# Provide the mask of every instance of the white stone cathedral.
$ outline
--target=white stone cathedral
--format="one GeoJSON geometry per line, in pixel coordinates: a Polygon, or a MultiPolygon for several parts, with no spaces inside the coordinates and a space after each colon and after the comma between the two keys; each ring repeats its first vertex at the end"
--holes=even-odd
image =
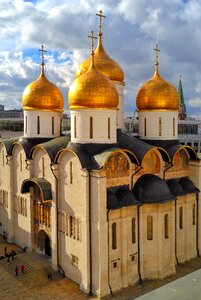
{"type": "MultiPolygon", "coordinates": [[[[71,114],[71,136],[64,136],[61,131],[62,112],[64,107],[64,101],[59,89],[46,78],[44,67],[44,50],[42,46],[42,72],[38,79],[27,86],[24,91],[22,101],[24,112],[24,137],[0,140],[0,228],[8,234],[8,240],[33,251],[50,255],[53,269],[59,270],[78,284],[84,292],[104,296],[147,279],[162,279],[176,272],[176,265],[198,256],[201,252],[201,209],[199,188],[201,188],[201,163],[192,147],[180,145],[177,136],[178,96],[175,87],[160,76],[159,71],[158,55],[156,55],[156,68],[154,76],[140,87],[136,99],[139,116],[139,138],[131,137],[124,133],[124,74],[120,66],[108,56],[103,47],[102,34],[102,26],[101,21],[97,47],[88,60],[81,64],[69,92],[68,101],[71,114]]],[[[104,17],[100,11],[100,20],[104,17]]]]}

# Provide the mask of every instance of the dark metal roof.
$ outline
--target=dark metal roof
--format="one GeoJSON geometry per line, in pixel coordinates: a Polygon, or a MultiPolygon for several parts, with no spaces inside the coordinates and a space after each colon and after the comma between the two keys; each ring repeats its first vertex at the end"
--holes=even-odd
{"type": "Polygon", "coordinates": [[[19,139],[19,137],[15,137],[15,138],[4,139],[0,139],[0,141],[3,141],[1,142],[5,145],[7,153],[8,154],[10,154],[11,148],[13,143],[18,141],[19,139]]]}
{"type": "Polygon", "coordinates": [[[170,179],[166,180],[166,182],[171,192],[174,196],[181,196],[186,194],[186,193],[183,189],[181,185],[178,180],[179,179],[177,179],[173,178],[175,179],[170,179]]]}
{"type": "Polygon", "coordinates": [[[196,193],[200,192],[200,190],[194,186],[193,182],[188,178],[190,177],[185,176],[187,177],[184,177],[180,178],[179,182],[183,189],[186,194],[192,193],[196,193]]]}
{"type": "Polygon", "coordinates": [[[133,161],[134,160],[134,158],[132,157],[130,157],[133,162],[136,164],[141,165],[143,159],[147,152],[154,147],[137,138],[133,137],[130,136],[125,133],[121,132],[123,131],[119,129],[117,131],[117,139],[119,148],[127,149],[128,150],[132,152],[137,157],[138,161],[137,160],[133,161]]]}
{"type": "MultiPolygon", "coordinates": [[[[81,144],[73,143],[69,142],[67,146],[70,149],[79,157],[80,161],[81,164],[84,169],[91,170],[96,170],[100,169],[99,165],[98,164],[92,155],[88,155],[90,154],[83,148],[81,144]]],[[[57,156],[56,161],[58,158],[57,156]]]]}
{"type": "Polygon", "coordinates": [[[170,156],[171,160],[172,161],[174,157],[174,156],[179,150],[183,149],[187,150],[187,151],[189,155],[191,160],[198,160],[198,159],[195,149],[193,147],[185,145],[175,145],[173,146],[172,146],[168,148],[166,148],[167,151],[170,156]]]}
{"type": "Polygon", "coordinates": [[[112,210],[118,209],[124,207],[126,207],[132,205],[138,205],[140,204],[136,199],[133,193],[129,189],[128,185],[123,185],[125,186],[121,186],[107,189],[107,209],[112,210]]]}
{"type": "Polygon", "coordinates": [[[21,188],[21,193],[29,193],[30,191],[30,187],[34,187],[36,184],[39,188],[41,193],[42,201],[52,200],[52,196],[51,185],[49,181],[48,181],[44,178],[31,178],[23,181],[21,188]]]}
{"type": "Polygon", "coordinates": [[[155,204],[153,203],[158,203],[166,201],[174,200],[175,196],[171,193],[166,181],[155,175],[151,174],[145,174],[140,177],[135,184],[133,188],[133,192],[136,198],[140,201],[144,203],[155,204]]]}
{"type": "Polygon", "coordinates": [[[62,136],[50,140],[43,143],[38,144],[34,147],[32,148],[29,156],[32,158],[32,155],[34,151],[37,147],[40,147],[44,149],[48,154],[50,158],[51,162],[53,162],[58,152],[67,146],[70,140],[70,136],[62,136]]]}
{"type": "Polygon", "coordinates": [[[150,145],[158,147],[165,148],[165,149],[175,145],[179,145],[179,140],[154,140],[144,139],[142,140],[150,145]]]}

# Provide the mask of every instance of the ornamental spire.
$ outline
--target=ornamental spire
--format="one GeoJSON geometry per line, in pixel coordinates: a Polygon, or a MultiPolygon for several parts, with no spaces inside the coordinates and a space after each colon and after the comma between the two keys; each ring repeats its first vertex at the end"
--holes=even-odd
{"type": "Polygon", "coordinates": [[[158,67],[159,63],[158,58],[158,52],[160,52],[160,50],[158,46],[158,44],[156,44],[156,48],[152,50],[156,51],[156,59],[155,64],[156,68],[155,73],[158,74],[158,67]]]}
{"type": "Polygon", "coordinates": [[[41,64],[42,68],[42,77],[44,74],[44,68],[45,64],[44,59],[44,53],[48,52],[44,49],[44,45],[41,45],[41,49],[38,49],[38,52],[39,50],[42,54],[42,58],[41,56],[42,60],[41,64]]]}
{"type": "Polygon", "coordinates": [[[91,35],[87,37],[90,38],[91,38],[91,54],[92,58],[91,63],[91,67],[94,67],[94,54],[95,56],[94,49],[94,39],[96,39],[98,38],[94,36],[94,32],[92,31],[91,30],[91,35]]]}
{"type": "Polygon", "coordinates": [[[183,90],[181,78],[181,73],[180,76],[178,89],[179,103],[179,112],[178,116],[180,120],[185,120],[187,116],[186,112],[186,108],[183,92],[183,90]]]}

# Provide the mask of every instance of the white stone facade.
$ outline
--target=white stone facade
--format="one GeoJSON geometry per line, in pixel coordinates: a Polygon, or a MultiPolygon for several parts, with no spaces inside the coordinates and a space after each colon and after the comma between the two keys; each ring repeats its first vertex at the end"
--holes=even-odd
{"type": "Polygon", "coordinates": [[[140,111],[138,112],[139,118],[139,134],[140,138],[144,139],[157,140],[173,140],[178,139],[178,133],[177,129],[178,125],[177,126],[178,118],[178,113],[177,111],[159,110],[152,110],[148,111],[140,111]]]}
{"type": "Polygon", "coordinates": [[[25,110],[24,113],[24,137],[29,138],[50,138],[59,137],[61,134],[61,129],[62,113],[60,112],[49,111],[33,110],[25,110]]]}
{"type": "Polygon", "coordinates": [[[71,141],[74,143],[104,143],[111,144],[116,142],[116,130],[117,114],[117,110],[99,109],[71,109],[71,141]]]}

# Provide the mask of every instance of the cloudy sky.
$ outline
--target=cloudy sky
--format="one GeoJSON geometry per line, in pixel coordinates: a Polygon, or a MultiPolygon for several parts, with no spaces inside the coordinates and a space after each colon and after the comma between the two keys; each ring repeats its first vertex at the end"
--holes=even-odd
{"type": "Polygon", "coordinates": [[[125,73],[125,108],[127,116],[135,112],[135,102],[136,94],[141,84],[153,75],[155,56],[153,49],[158,42],[160,50],[159,59],[160,64],[159,69],[163,78],[178,86],[179,76],[181,74],[188,115],[201,118],[201,0],[195,0],[55,0],[0,0],[0,104],[4,104],[7,109],[20,108],[22,94],[27,84],[36,79],[40,73],[40,58],[38,50],[43,43],[48,51],[46,57],[46,74],[49,80],[56,84],[61,90],[65,98],[67,107],[67,96],[69,87],[75,77],[76,68],[90,54],[90,42],[87,37],[91,30],[98,32],[99,21],[95,14],[102,9],[106,17],[103,22],[103,36],[104,46],[107,53],[121,65],[125,73]]]}

